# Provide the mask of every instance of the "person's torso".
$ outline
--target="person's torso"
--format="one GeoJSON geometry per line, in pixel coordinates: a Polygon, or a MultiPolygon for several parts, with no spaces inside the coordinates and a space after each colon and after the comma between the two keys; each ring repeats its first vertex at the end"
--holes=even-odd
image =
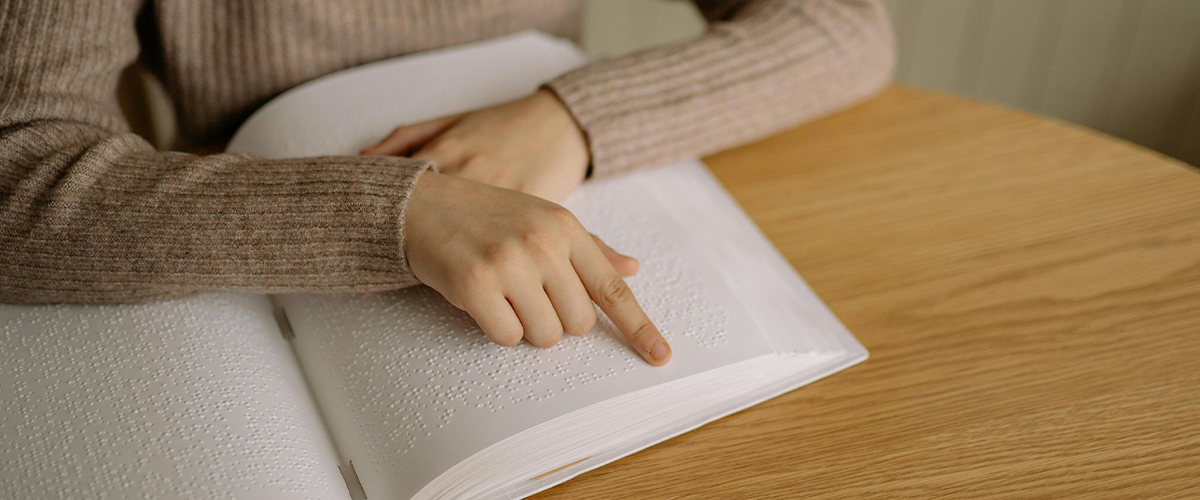
{"type": "MultiPolygon", "coordinates": [[[[186,141],[194,143],[225,139],[243,120],[270,98],[301,83],[335,71],[386,58],[533,29],[571,38],[578,37],[582,0],[151,0],[153,9],[143,21],[153,23],[153,30],[143,30],[143,48],[152,48],[156,64],[175,103],[181,134],[186,141]]],[[[404,96],[378,96],[382,99],[396,99],[404,96]]]]}

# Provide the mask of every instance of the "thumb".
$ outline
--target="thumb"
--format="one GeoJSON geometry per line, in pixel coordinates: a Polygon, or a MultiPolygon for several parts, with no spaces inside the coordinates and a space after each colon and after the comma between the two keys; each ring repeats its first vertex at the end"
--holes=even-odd
{"type": "Polygon", "coordinates": [[[398,156],[405,155],[419,148],[460,120],[463,115],[453,115],[425,122],[398,127],[387,137],[377,144],[362,150],[359,154],[377,156],[398,156]]]}
{"type": "Polygon", "coordinates": [[[639,270],[639,263],[635,258],[624,255],[617,252],[611,248],[599,238],[593,234],[590,235],[602,253],[622,277],[626,277],[634,275],[639,270]]]}

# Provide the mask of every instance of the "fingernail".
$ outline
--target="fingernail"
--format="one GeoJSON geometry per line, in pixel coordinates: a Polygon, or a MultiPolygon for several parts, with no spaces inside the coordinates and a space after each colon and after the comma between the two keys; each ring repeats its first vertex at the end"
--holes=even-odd
{"type": "Polygon", "coordinates": [[[669,354],[669,348],[663,341],[656,341],[652,345],[649,350],[651,356],[654,360],[659,361],[666,359],[669,354]]]}

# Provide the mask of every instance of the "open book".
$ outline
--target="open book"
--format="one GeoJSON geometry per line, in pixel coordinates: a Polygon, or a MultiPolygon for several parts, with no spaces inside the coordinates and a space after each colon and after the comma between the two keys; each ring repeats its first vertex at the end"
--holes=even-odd
{"type": "MultiPolygon", "coordinates": [[[[660,369],[643,362],[601,313],[597,327],[584,337],[567,337],[550,349],[491,345],[471,319],[428,288],[417,287],[377,296],[211,294],[160,303],[117,306],[0,306],[0,498],[305,498],[336,499],[515,498],[529,495],[589,470],[862,361],[867,353],[812,292],[700,163],[688,161],[640,173],[587,183],[565,203],[588,229],[641,262],[640,272],[626,281],[673,347],[673,361],[660,369]]],[[[533,92],[539,84],[586,61],[572,44],[536,32],[377,63],[331,75],[299,87],[272,101],[247,121],[228,148],[272,157],[353,154],[399,125],[510,100],[533,92]]]]}

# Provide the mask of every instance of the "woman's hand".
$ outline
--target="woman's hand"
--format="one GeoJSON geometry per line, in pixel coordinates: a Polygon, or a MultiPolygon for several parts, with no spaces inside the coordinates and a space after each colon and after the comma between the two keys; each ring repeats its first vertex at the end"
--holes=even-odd
{"type": "Polygon", "coordinates": [[[520,191],[559,203],[580,185],[585,176],[589,158],[584,136],[568,110],[551,91],[543,89],[525,98],[467,113],[400,127],[378,144],[363,150],[361,154],[403,156],[436,161],[442,172],[498,187],[520,191]]]}
{"type": "Polygon", "coordinates": [[[508,346],[520,342],[522,338],[541,348],[556,344],[564,332],[582,336],[597,322],[593,302],[604,311],[633,347],[648,362],[659,367],[668,361],[672,353],[664,338],[642,310],[618,272],[628,275],[636,271],[637,261],[618,254],[587,232],[569,211],[559,205],[518,192],[487,186],[476,182],[428,171],[420,177],[408,203],[405,227],[405,252],[414,276],[446,297],[454,305],[470,314],[493,343],[508,346]]]}

